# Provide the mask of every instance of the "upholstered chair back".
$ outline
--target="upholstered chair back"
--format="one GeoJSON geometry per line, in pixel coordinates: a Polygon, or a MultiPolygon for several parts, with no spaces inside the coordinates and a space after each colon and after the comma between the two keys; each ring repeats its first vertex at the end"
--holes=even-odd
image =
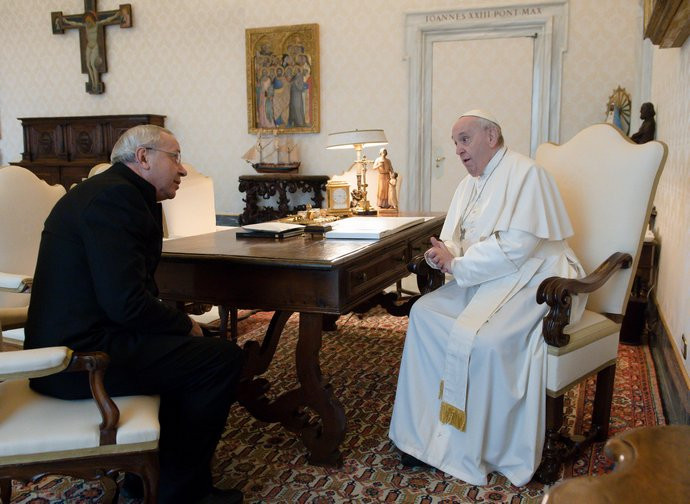
{"type": "MultiPolygon", "coordinates": [[[[63,186],[59,184],[51,186],[28,170],[18,166],[0,167],[0,226],[0,272],[29,276],[33,276],[37,259],[41,236],[45,220],[55,204],[66,192],[63,186]]],[[[0,307],[13,307],[28,306],[29,296],[25,294],[20,294],[0,291],[0,307]]]]}
{"type": "Polygon", "coordinates": [[[162,201],[164,225],[164,237],[171,238],[189,236],[214,232],[217,231],[213,180],[197,171],[194,167],[188,164],[183,164],[188,173],[182,180],[179,188],[174,198],[162,201]]]}
{"type": "Polygon", "coordinates": [[[105,163],[100,163],[91,168],[91,169],[88,174],[88,177],[91,177],[100,173],[101,173],[111,167],[111,163],[103,162],[105,163]]]}
{"type": "Polygon", "coordinates": [[[589,274],[614,251],[629,253],[634,260],[631,268],[619,271],[601,288],[589,295],[587,309],[595,312],[621,314],[625,310],[653,202],[654,195],[668,149],[663,143],[655,141],[640,145],[633,143],[616,128],[608,124],[596,124],[583,130],[563,145],[543,144],[537,150],[536,159],[556,180],[574,229],[575,235],[567,240],[589,274]]]}

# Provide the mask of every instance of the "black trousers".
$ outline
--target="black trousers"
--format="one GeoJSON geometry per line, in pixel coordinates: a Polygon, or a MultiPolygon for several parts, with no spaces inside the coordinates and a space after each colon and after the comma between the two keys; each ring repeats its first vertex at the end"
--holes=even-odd
{"type": "MultiPolygon", "coordinates": [[[[191,503],[207,494],[212,487],[210,462],[227,420],[229,409],[235,399],[235,392],[243,364],[243,353],[235,343],[212,338],[140,335],[124,335],[108,342],[106,350],[112,359],[105,376],[106,391],[113,396],[138,395],[161,395],[160,417],[161,431],[159,446],[160,468],[159,503],[191,503]]],[[[38,392],[65,399],[78,399],[91,397],[87,373],[66,373],[32,380],[31,386],[38,392]]]]}

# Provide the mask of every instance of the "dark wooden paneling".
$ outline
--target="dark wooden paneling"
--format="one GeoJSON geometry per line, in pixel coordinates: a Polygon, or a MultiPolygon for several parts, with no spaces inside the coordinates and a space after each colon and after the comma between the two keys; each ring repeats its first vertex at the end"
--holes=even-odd
{"type": "Polygon", "coordinates": [[[666,419],[669,424],[690,424],[690,389],[687,384],[673,344],[670,339],[668,331],[659,314],[655,299],[652,294],[648,307],[647,323],[650,349],[652,354],[656,371],[666,419]]]}
{"type": "Polygon", "coordinates": [[[124,131],[134,126],[142,124],[153,124],[164,126],[165,116],[148,114],[132,114],[126,115],[58,117],[21,118],[24,140],[24,150],[21,161],[10,163],[29,169],[39,177],[51,184],[61,183],[67,190],[74,183],[80,182],[94,165],[104,162],[109,162],[110,154],[115,143],[124,131]]]}

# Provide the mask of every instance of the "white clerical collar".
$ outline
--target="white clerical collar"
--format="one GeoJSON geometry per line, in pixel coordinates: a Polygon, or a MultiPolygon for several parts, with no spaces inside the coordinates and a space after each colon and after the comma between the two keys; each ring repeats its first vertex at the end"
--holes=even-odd
{"type": "Polygon", "coordinates": [[[479,186],[484,184],[499,164],[505,155],[507,150],[507,146],[503,146],[496,152],[487,165],[482,175],[475,179],[475,184],[479,186]]]}

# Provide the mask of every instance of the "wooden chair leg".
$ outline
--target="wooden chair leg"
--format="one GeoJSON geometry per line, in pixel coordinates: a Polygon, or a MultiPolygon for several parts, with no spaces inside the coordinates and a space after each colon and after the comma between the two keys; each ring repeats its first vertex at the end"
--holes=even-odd
{"type": "Polygon", "coordinates": [[[547,395],[546,400],[546,432],[544,446],[542,454],[542,460],[534,476],[537,481],[546,484],[550,484],[558,479],[563,461],[563,445],[560,430],[563,424],[563,405],[564,399],[562,395],[558,397],[554,398],[547,395]]]}
{"type": "Polygon", "coordinates": [[[158,500],[158,493],[159,473],[160,473],[158,452],[148,453],[145,456],[145,460],[140,473],[144,489],[144,504],[156,504],[158,500]]]}
{"type": "Polygon", "coordinates": [[[238,323],[238,308],[227,305],[219,305],[219,311],[220,319],[219,332],[223,338],[228,339],[228,331],[229,333],[229,338],[233,341],[237,340],[238,331],[237,327],[238,323]]]}
{"type": "Polygon", "coordinates": [[[233,341],[237,341],[238,333],[238,308],[234,307],[229,308],[230,328],[229,326],[230,339],[233,341]]]}
{"type": "Polygon", "coordinates": [[[592,424],[592,429],[596,430],[595,441],[604,441],[608,438],[608,434],[613,393],[616,366],[615,363],[598,372],[597,376],[595,396],[593,405],[592,424]]]}
{"type": "Polygon", "coordinates": [[[11,478],[5,478],[0,481],[0,502],[3,504],[10,504],[11,498],[12,486],[12,482],[11,478]]]}

